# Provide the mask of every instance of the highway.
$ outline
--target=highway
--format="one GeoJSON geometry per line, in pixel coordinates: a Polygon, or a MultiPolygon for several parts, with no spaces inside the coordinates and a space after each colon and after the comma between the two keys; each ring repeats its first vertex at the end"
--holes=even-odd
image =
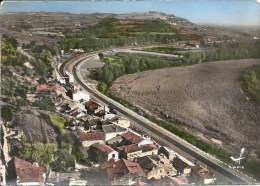
{"type": "Polygon", "coordinates": [[[120,104],[104,95],[95,89],[85,83],[84,80],[79,73],[79,69],[76,68],[82,61],[86,62],[85,59],[93,57],[94,53],[80,57],[73,57],[65,61],[60,67],[59,71],[62,75],[68,65],[67,63],[70,63],[70,69],[72,69],[72,73],[76,82],[83,88],[87,91],[92,94],[92,96],[104,102],[104,103],[112,106],[121,113],[132,120],[140,124],[144,128],[148,131],[157,135],[164,138],[164,140],[172,144],[201,162],[209,167],[227,178],[233,182],[233,184],[256,184],[255,180],[252,179],[230,168],[226,165],[213,157],[190,144],[177,136],[162,128],[151,122],[145,118],[126,108],[120,104]]]}

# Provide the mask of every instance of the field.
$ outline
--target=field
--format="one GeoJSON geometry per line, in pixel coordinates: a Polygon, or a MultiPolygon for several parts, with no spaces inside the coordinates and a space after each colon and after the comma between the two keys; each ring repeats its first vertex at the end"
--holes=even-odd
{"type": "Polygon", "coordinates": [[[260,152],[256,150],[260,148],[260,124],[260,108],[243,93],[240,87],[243,73],[249,68],[256,64],[260,64],[260,60],[247,59],[249,60],[235,60],[204,63],[186,67],[179,67],[148,71],[120,77],[113,84],[110,91],[117,96],[154,114],[173,123],[178,123],[181,127],[206,140],[214,143],[227,149],[234,155],[238,155],[240,148],[245,147],[247,153],[260,159],[260,152]]]}

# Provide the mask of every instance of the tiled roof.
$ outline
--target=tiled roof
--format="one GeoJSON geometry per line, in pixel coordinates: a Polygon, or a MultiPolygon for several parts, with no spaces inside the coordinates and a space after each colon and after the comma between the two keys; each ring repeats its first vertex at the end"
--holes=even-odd
{"type": "Polygon", "coordinates": [[[35,166],[28,162],[23,160],[16,157],[14,157],[14,164],[17,177],[19,177],[19,179],[21,183],[30,182],[35,182],[44,183],[43,173],[47,172],[46,171],[46,169],[40,166],[35,166]]]}
{"type": "Polygon", "coordinates": [[[101,105],[96,102],[92,100],[89,100],[89,101],[85,103],[85,106],[89,109],[95,110],[99,108],[97,107],[101,107],[101,105]]]}
{"type": "Polygon", "coordinates": [[[122,159],[115,162],[112,158],[111,160],[108,161],[102,164],[101,164],[100,168],[107,173],[109,180],[112,181],[124,176],[125,175],[129,173],[132,174],[140,176],[146,176],[144,172],[138,163],[132,162],[128,160],[122,159]]]}
{"type": "Polygon", "coordinates": [[[192,167],[193,171],[199,176],[204,179],[210,179],[215,177],[213,172],[210,171],[206,168],[198,166],[194,166],[196,167],[192,167]]]}
{"type": "Polygon", "coordinates": [[[102,152],[107,153],[105,154],[109,154],[109,153],[114,151],[114,149],[113,149],[109,146],[102,144],[96,143],[90,146],[94,148],[95,148],[101,151],[102,152]]]}
{"type": "Polygon", "coordinates": [[[125,133],[122,137],[127,140],[134,144],[137,144],[143,140],[143,138],[142,137],[135,134],[129,131],[125,133]]]}
{"type": "Polygon", "coordinates": [[[105,133],[103,132],[90,132],[88,133],[80,132],[79,137],[80,140],[82,141],[86,141],[101,140],[105,140],[105,133]]]}
{"type": "Polygon", "coordinates": [[[138,163],[132,162],[128,160],[122,159],[122,161],[126,167],[129,173],[134,174],[136,174],[140,176],[146,176],[146,175],[143,170],[138,163]]]}
{"type": "Polygon", "coordinates": [[[137,144],[132,144],[130,145],[118,147],[118,150],[123,151],[125,153],[130,153],[138,151],[142,151],[141,150],[138,146],[137,144]]]}
{"type": "Polygon", "coordinates": [[[146,144],[148,145],[143,145],[140,147],[142,151],[142,152],[146,152],[154,150],[158,148],[155,144],[146,144]]]}

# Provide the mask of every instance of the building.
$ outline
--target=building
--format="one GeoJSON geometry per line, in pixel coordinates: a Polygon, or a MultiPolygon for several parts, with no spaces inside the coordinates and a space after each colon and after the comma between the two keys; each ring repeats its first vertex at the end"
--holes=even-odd
{"type": "Polygon", "coordinates": [[[148,138],[143,136],[143,137],[139,134],[133,131],[130,131],[130,130],[126,132],[122,137],[124,141],[125,145],[134,144],[138,144],[138,146],[146,145],[149,144],[153,144],[154,142],[148,138]]]}
{"type": "Polygon", "coordinates": [[[36,164],[32,164],[28,162],[23,160],[16,157],[15,156],[13,160],[14,164],[15,172],[16,175],[17,185],[44,185],[46,177],[46,169],[36,164]]]}
{"type": "Polygon", "coordinates": [[[174,186],[183,185],[188,185],[188,183],[181,180],[181,179],[174,177],[169,176],[165,176],[161,178],[156,180],[156,179],[151,181],[149,184],[152,185],[176,185],[174,186]]]}
{"type": "MultiPolygon", "coordinates": [[[[123,159],[116,161],[113,159],[108,160],[110,161],[105,162],[102,164],[100,166],[101,171],[102,171],[106,174],[109,181],[112,182],[118,180],[123,177],[133,178],[134,177],[145,177],[146,175],[145,173],[138,163],[133,162],[123,159]],[[129,175],[131,176],[126,176],[129,175]]],[[[130,180],[125,180],[128,181],[130,180]]]]}
{"type": "Polygon", "coordinates": [[[83,101],[86,102],[90,100],[90,98],[89,94],[86,93],[80,90],[75,90],[73,91],[72,92],[72,100],[78,102],[81,100],[85,100],[83,101]]]}
{"type": "Polygon", "coordinates": [[[89,151],[89,156],[90,160],[95,162],[102,163],[103,163],[111,159],[112,158],[116,160],[118,160],[118,156],[119,156],[117,151],[116,151],[110,147],[104,144],[103,144],[96,143],[91,145],[89,151]]]}
{"type": "Polygon", "coordinates": [[[184,158],[180,156],[176,156],[173,161],[173,166],[177,169],[178,173],[178,175],[184,174],[185,176],[189,176],[191,172],[191,167],[195,166],[194,164],[184,158]]]}
{"type": "Polygon", "coordinates": [[[176,152],[172,150],[169,149],[169,148],[162,146],[161,146],[159,150],[160,153],[162,153],[171,161],[175,158],[176,154],[176,152]]]}
{"type": "Polygon", "coordinates": [[[136,158],[141,157],[142,153],[142,149],[138,147],[138,144],[130,144],[132,145],[122,146],[117,148],[120,153],[120,156],[128,160],[134,160],[136,158]]]}
{"type": "Polygon", "coordinates": [[[85,103],[85,107],[87,111],[88,114],[91,115],[96,114],[98,110],[101,106],[100,104],[99,104],[95,101],[91,99],[85,103]]]}
{"type": "Polygon", "coordinates": [[[102,129],[105,133],[105,141],[109,140],[115,137],[123,134],[127,132],[127,129],[124,128],[119,126],[119,125],[114,124],[110,123],[107,124],[103,123],[102,125],[102,129]]]}
{"type": "Polygon", "coordinates": [[[213,184],[216,179],[215,174],[206,168],[205,167],[197,166],[193,166],[190,175],[189,179],[190,177],[190,181],[191,183],[202,184],[213,184]]]}
{"type": "Polygon", "coordinates": [[[105,142],[105,133],[103,132],[90,132],[86,133],[84,132],[80,132],[79,135],[79,139],[81,140],[83,147],[88,147],[93,144],[95,143],[99,143],[104,144],[105,142]]]}
{"type": "Polygon", "coordinates": [[[115,137],[114,137],[106,141],[106,144],[113,148],[119,147],[121,144],[123,140],[121,136],[117,136],[115,137]]]}
{"type": "Polygon", "coordinates": [[[119,150],[121,157],[122,157],[129,160],[135,160],[133,159],[137,158],[150,155],[157,155],[158,153],[158,147],[154,144],[143,145],[139,147],[138,144],[132,144],[130,145],[118,147],[116,148],[119,150]]]}
{"type": "Polygon", "coordinates": [[[136,159],[136,160],[144,170],[146,172],[148,180],[149,179],[153,178],[155,179],[159,179],[163,176],[175,176],[177,175],[177,171],[173,166],[169,160],[162,154],[158,155],[146,156],[136,159]]]}

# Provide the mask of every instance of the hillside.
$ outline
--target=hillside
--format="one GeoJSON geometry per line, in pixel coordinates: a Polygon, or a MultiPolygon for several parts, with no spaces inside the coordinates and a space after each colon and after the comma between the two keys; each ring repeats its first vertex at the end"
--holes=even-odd
{"type": "Polygon", "coordinates": [[[260,152],[256,152],[260,147],[259,140],[260,142],[260,128],[258,124],[260,121],[260,111],[246,96],[240,88],[241,77],[246,69],[256,64],[260,64],[259,60],[236,60],[228,61],[213,62],[184,67],[179,67],[163,69],[122,76],[115,81],[111,88],[112,93],[125,100],[141,107],[162,118],[172,122],[177,123],[187,130],[192,132],[204,139],[215,143],[228,149],[232,152],[238,152],[241,147],[245,147],[251,155],[260,157],[260,152]]]}

